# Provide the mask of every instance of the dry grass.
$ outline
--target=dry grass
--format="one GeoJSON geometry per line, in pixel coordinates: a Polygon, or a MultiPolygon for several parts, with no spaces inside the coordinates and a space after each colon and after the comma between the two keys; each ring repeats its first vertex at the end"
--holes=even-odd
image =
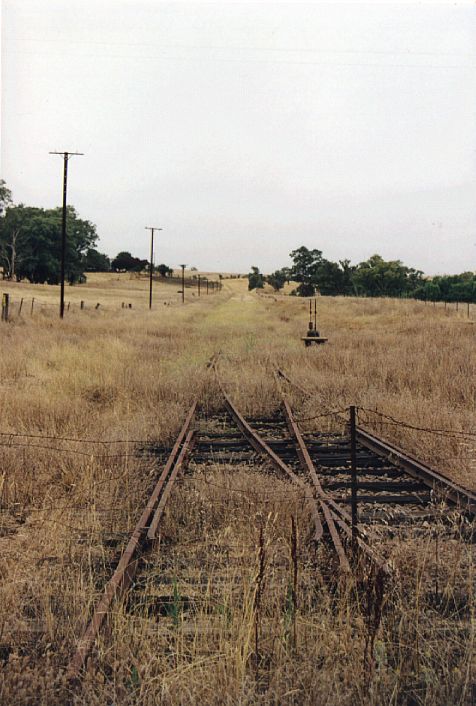
{"type": "MultiPolygon", "coordinates": [[[[217,467],[207,479],[189,474],[173,492],[159,553],[143,573],[147,595],[175,594],[170,614],[151,620],[147,606],[117,606],[112,627],[114,648],[106,638],[99,647],[99,659],[77,692],[63,691],[61,673],[73,651],[80,629],[118,556],[158,473],[157,461],[139,453],[142,442],[170,443],[179,429],[186,407],[200,393],[204,412],[216,410],[221,405],[219,389],[204,364],[214,351],[223,350],[220,371],[226,386],[245,415],[269,414],[280,404],[272,369],[277,364],[310,395],[288,387],[293,406],[303,418],[353,403],[423,427],[475,431],[474,325],[468,322],[465,311],[447,311],[408,301],[319,299],[319,328],[330,340],[327,346],[304,349],[299,339],[306,327],[306,303],[292,298],[248,295],[245,281],[227,280],[222,295],[189,299],[189,305],[180,306],[175,288],[158,288],[156,309],[147,312],[147,282],[102,276],[80,288],[68,288],[67,301],[102,302],[100,310],[72,308],[63,323],[58,322],[54,289],[15,286],[14,297],[43,299],[54,306],[44,306],[0,326],[0,369],[1,431],[116,442],[106,444],[3,436],[1,449],[0,484],[0,658],[4,658],[1,703],[80,703],[403,704],[471,704],[473,634],[471,630],[473,565],[470,552],[443,523],[440,529],[439,592],[463,606],[463,616],[431,604],[436,570],[432,536],[427,527],[419,538],[397,537],[389,547],[401,578],[388,594],[387,612],[375,642],[375,664],[371,679],[362,666],[366,634],[365,601],[353,586],[332,587],[324,580],[334,567],[324,548],[316,554],[306,539],[306,516],[297,498],[287,497],[289,486],[269,476],[217,467]],[[254,642],[255,600],[260,527],[264,535],[266,562],[260,621],[260,660],[256,659],[254,642]],[[299,538],[299,596],[297,612],[289,605],[291,515],[297,518],[299,538]],[[134,303],[132,310],[121,310],[122,301],[134,303]]],[[[469,441],[392,426],[367,412],[370,426],[470,487],[474,487],[474,448],[469,441]]],[[[307,428],[324,428],[336,422],[328,418],[307,422],[307,428]]]]}

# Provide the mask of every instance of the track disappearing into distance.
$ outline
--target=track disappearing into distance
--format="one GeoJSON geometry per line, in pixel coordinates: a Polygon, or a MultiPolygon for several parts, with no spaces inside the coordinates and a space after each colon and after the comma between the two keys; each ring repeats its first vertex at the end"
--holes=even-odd
{"type": "MultiPolygon", "coordinates": [[[[351,493],[351,451],[348,431],[302,433],[284,393],[278,412],[270,417],[245,419],[222,386],[224,409],[210,417],[200,411],[197,401],[192,404],[148,502],[78,644],[77,650],[68,667],[68,677],[73,680],[79,677],[103,628],[107,627],[114,604],[122,599],[130,606],[140,606],[147,616],[170,616],[179,605],[192,614],[198,604],[197,591],[204,586],[203,578],[194,581],[194,597],[179,595],[176,582],[169,580],[151,602],[143,588],[149,585],[147,577],[156,564],[164,539],[161,533],[165,510],[173,490],[180,493],[188,477],[213,486],[208,470],[218,468],[231,475],[238,468],[273,476],[286,484],[272,497],[263,498],[265,504],[275,502],[286,504],[297,498],[308,522],[305,534],[307,551],[315,554],[317,571],[332,581],[336,576],[356,578],[363,565],[373,573],[374,579],[382,585],[393,573],[385,558],[392,539],[408,536],[425,523],[443,520],[447,526],[447,535],[462,541],[472,541],[476,506],[476,497],[440,474],[362,429],[357,429],[357,454],[359,523],[356,528],[356,543],[352,542],[351,493]],[[325,547],[325,555],[319,555],[318,547],[325,547]],[[318,566],[324,557],[327,566],[318,566]]],[[[231,560],[228,548],[216,566],[208,572],[218,581],[231,560]]],[[[150,447],[147,452],[164,459],[164,448],[150,447]]],[[[259,582],[251,590],[255,598],[259,590],[259,582]]],[[[235,574],[232,581],[239,582],[239,575],[235,574]]],[[[245,492],[229,487],[230,492],[245,492]]],[[[155,569],[155,583],[160,580],[155,569]]],[[[187,573],[186,561],[181,569],[187,573]]],[[[259,498],[259,487],[254,493],[259,498]]]]}

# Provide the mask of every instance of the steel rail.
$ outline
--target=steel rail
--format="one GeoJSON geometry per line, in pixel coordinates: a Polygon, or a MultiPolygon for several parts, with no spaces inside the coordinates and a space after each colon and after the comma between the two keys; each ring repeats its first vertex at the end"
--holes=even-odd
{"type": "Polygon", "coordinates": [[[178,474],[186,465],[191,452],[195,443],[196,434],[195,430],[190,430],[188,433],[181,451],[172,471],[155,512],[147,534],[148,541],[156,539],[157,530],[167,502],[178,474]]]}
{"type": "Polygon", "coordinates": [[[326,495],[319,480],[316,470],[297,424],[294,419],[288,402],[284,397],[283,401],[285,417],[289,432],[296,442],[298,454],[303,470],[308,471],[310,475],[319,499],[320,505],[335,549],[338,557],[341,568],[345,571],[351,571],[350,564],[338,532],[336,528],[333,516],[326,501],[326,495]]]}
{"type": "Polygon", "coordinates": [[[416,459],[397,447],[371,434],[360,427],[356,427],[356,435],[359,443],[380,456],[398,463],[408,474],[424,483],[430,489],[443,495],[444,499],[456,504],[461,511],[476,515],[476,495],[470,491],[460,486],[444,475],[416,459]]]}
{"type": "MultiPolygon", "coordinates": [[[[442,493],[444,498],[457,505],[461,511],[476,515],[476,494],[465,488],[455,483],[448,477],[390,443],[368,432],[357,425],[356,430],[357,439],[361,444],[381,457],[396,459],[409,475],[421,481],[432,490],[442,493]]],[[[277,374],[288,383],[310,398],[315,396],[290,378],[281,369],[277,368],[277,374]]]]}
{"type": "Polygon", "coordinates": [[[315,525],[315,530],[314,539],[317,541],[321,539],[323,535],[323,527],[315,497],[309,493],[313,491],[309,485],[300,478],[270,447],[252,427],[247,422],[235,406],[229,397],[221,387],[225,402],[225,407],[236,423],[238,427],[251,446],[264,458],[272,463],[274,468],[286,475],[305,492],[313,517],[315,525]]]}
{"type": "Polygon", "coordinates": [[[198,402],[194,401],[189,411],[167,461],[143,512],[133,532],[125,550],[113,575],[104,588],[104,593],[96,607],[92,617],[78,643],[77,649],[67,669],[67,678],[73,680],[78,677],[100,631],[105,618],[109,611],[114,600],[121,597],[131,585],[136,572],[139,559],[139,551],[145,544],[147,540],[147,531],[157,504],[162,495],[165,484],[169,482],[169,475],[174,467],[178,460],[180,448],[184,442],[189,436],[190,428],[194,418],[198,402]]]}
{"type": "MultiPolygon", "coordinates": [[[[352,538],[351,516],[336,503],[322,488],[317,472],[299,428],[293,417],[291,407],[284,397],[283,402],[286,419],[290,433],[296,440],[299,450],[299,457],[304,470],[308,471],[318,494],[331,537],[337,551],[336,543],[334,537],[336,531],[335,524],[349,537],[352,538]]],[[[390,574],[390,570],[386,562],[368,544],[364,539],[365,533],[359,524],[357,530],[357,544],[364,554],[377,566],[386,573],[390,574]]],[[[342,547],[341,537],[337,534],[339,543],[342,547]]]]}

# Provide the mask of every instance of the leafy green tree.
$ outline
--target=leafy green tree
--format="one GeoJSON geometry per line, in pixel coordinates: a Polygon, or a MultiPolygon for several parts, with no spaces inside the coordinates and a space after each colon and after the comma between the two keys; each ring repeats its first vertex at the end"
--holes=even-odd
{"type": "Polygon", "coordinates": [[[312,296],[317,286],[317,275],[318,267],[322,262],[322,252],[316,249],[310,250],[304,246],[301,247],[291,252],[290,256],[293,262],[291,269],[291,277],[302,285],[297,288],[297,292],[302,296],[312,296]]]}
{"type": "MultiPolygon", "coordinates": [[[[48,210],[20,205],[7,208],[5,215],[0,224],[0,257],[8,277],[15,277],[19,280],[27,278],[31,283],[43,283],[58,284],[60,275],[61,233],[62,208],[48,210]]],[[[93,247],[97,239],[96,228],[92,223],[79,218],[74,208],[69,205],[67,217],[67,229],[65,267],[66,280],[72,285],[82,278],[84,270],[84,257],[88,249],[93,247]]]]}
{"type": "Polygon", "coordinates": [[[84,259],[84,270],[87,272],[106,272],[110,271],[111,267],[111,262],[110,258],[106,255],[90,247],[86,252],[84,259]]]}
{"type": "Polygon", "coordinates": [[[251,266],[251,271],[248,275],[248,290],[258,289],[263,288],[264,284],[264,277],[262,273],[260,273],[259,268],[255,266],[251,266]]]}
{"type": "Polygon", "coordinates": [[[132,271],[139,272],[149,267],[149,262],[132,256],[130,252],[126,251],[121,251],[113,260],[111,264],[111,269],[118,271],[132,271]]]}
{"type": "Polygon", "coordinates": [[[386,261],[378,254],[372,256],[369,260],[360,263],[357,267],[354,274],[353,280],[359,293],[369,296],[387,296],[392,297],[406,295],[412,292],[421,279],[422,274],[421,272],[405,266],[399,261],[386,261]]]}
{"type": "Polygon", "coordinates": [[[281,268],[283,269],[277,270],[266,277],[266,282],[272,286],[275,291],[281,290],[289,279],[289,270],[286,268],[281,268]]]}
{"type": "Polygon", "coordinates": [[[0,179],[0,216],[4,214],[5,210],[12,202],[12,197],[10,189],[7,186],[5,180],[0,179]]]}
{"type": "Polygon", "coordinates": [[[164,264],[160,264],[156,267],[156,271],[163,277],[171,276],[173,273],[173,269],[164,264]]]}

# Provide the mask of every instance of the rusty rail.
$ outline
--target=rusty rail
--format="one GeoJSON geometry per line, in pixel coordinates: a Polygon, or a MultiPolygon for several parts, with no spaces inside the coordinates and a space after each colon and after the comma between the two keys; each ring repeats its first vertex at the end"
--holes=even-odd
{"type": "Polygon", "coordinates": [[[293,417],[289,402],[284,398],[283,402],[286,421],[290,434],[296,442],[298,454],[303,469],[307,471],[311,477],[330,534],[338,557],[341,568],[345,571],[350,571],[350,564],[335,524],[333,516],[326,500],[326,496],[320,482],[315,468],[298,426],[293,417]]]}
{"type": "Polygon", "coordinates": [[[321,539],[323,534],[323,527],[316,501],[308,484],[301,479],[270,447],[252,427],[248,423],[237,409],[229,397],[222,388],[226,409],[235,421],[238,427],[248,442],[262,457],[271,462],[274,468],[286,475],[305,492],[314,521],[315,525],[315,530],[314,539],[317,541],[321,539]]]}
{"type": "Polygon", "coordinates": [[[190,428],[196,412],[197,403],[195,400],[190,409],[165,466],[144,510],[133,532],[126,548],[112,577],[106,585],[102,596],[87,627],[79,641],[76,651],[68,667],[67,674],[68,678],[72,680],[78,677],[98,636],[105,618],[109,611],[114,600],[121,597],[127,590],[133,581],[137,568],[140,550],[145,547],[148,539],[147,532],[157,504],[166,491],[169,497],[171,485],[176,476],[172,479],[172,474],[180,460],[183,465],[184,449],[191,438],[190,428]],[[184,448],[179,452],[183,443],[184,448]]]}
{"type": "Polygon", "coordinates": [[[419,480],[432,490],[443,495],[444,499],[456,504],[461,511],[476,515],[476,495],[470,491],[460,486],[444,475],[413,457],[397,447],[371,434],[360,427],[356,427],[356,433],[359,443],[378,455],[387,459],[391,458],[393,462],[397,461],[400,466],[410,475],[419,480]]]}
{"type": "MultiPolygon", "coordinates": [[[[430,489],[441,495],[443,499],[456,505],[461,512],[466,512],[472,515],[476,515],[476,494],[470,490],[457,484],[444,474],[429,466],[391,443],[372,434],[357,425],[356,430],[357,441],[363,446],[381,457],[398,463],[401,468],[412,477],[420,481],[430,489]]],[[[309,398],[314,397],[311,393],[291,379],[281,369],[276,368],[275,374],[309,398]]],[[[350,515],[344,518],[350,521],[350,515]]]]}

